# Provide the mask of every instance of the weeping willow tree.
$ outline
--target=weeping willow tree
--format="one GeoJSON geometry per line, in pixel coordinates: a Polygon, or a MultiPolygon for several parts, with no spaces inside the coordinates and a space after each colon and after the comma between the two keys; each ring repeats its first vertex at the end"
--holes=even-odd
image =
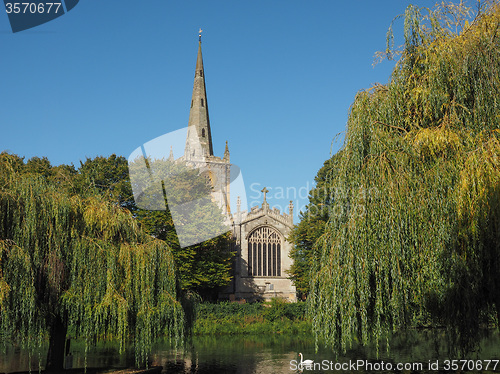
{"type": "Polygon", "coordinates": [[[121,348],[131,334],[134,338],[137,363],[147,363],[149,347],[157,336],[167,334],[174,338],[182,338],[184,326],[184,313],[178,297],[172,254],[166,244],[143,233],[130,213],[97,197],[82,198],[69,195],[37,177],[19,175],[12,170],[8,156],[4,155],[0,175],[0,338],[4,344],[9,341],[33,348],[41,346],[48,338],[49,344],[46,366],[47,370],[63,368],[66,335],[69,328],[72,336],[84,338],[88,345],[105,338],[118,339],[121,348]]]}
{"type": "MultiPolygon", "coordinates": [[[[404,16],[405,43],[389,83],[358,93],[350,110],[345,142],[336,167],[328,176],[330,213],[325,232],[315,244],[317,262],[313,265],[309,309],[316,337],[342,352],[356,341],[365,344],[375,340],[377,348],[391,333],[418,326],[447,325],[452,349],[470,350],[476,346],[482,328],[496,313],[497,325],[500,317],[500,7],[496,2],[472,20],[469,10],[462,5],[443,4],[429,11],[410,6],[404,16]]],[[[394,57],[389,48],[385,56],[394,57]]]]}

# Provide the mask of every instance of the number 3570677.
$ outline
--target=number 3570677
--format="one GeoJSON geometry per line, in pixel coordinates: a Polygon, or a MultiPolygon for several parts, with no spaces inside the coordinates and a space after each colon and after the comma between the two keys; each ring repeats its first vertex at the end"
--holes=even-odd
{"type": "Polygon", "coordinates": [[[33,14],[38,13],[38,14],[45,13],[57,13],[61,10],[62,12],[61,2],[34,3],[26,2],[20,3],[6,3],[6,12],[10,14],[11,13],[19,14],[20,13],[29,13],[33,14]]]}

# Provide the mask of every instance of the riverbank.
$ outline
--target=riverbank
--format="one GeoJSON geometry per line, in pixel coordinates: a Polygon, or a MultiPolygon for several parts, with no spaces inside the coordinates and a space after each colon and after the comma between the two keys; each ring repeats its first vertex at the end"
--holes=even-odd
{"type": "Polygon", "coordinates": [[[197,314],[193,329],[193,335],[217,335],[258,334],[299,334],[311,332],[311,322],[306,316],[306,304],[302,302],[294,303],[288,303],[274,299],[271,303],[244,303],[242,304],[234,302],[210,303],[200,303],[197,308],[197,314]]]}

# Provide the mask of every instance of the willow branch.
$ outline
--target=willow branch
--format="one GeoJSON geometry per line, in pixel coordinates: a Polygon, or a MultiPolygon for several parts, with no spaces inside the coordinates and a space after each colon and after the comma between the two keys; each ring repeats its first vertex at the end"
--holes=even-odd
{"type": "Polygon", "coordinates": [[[384,125],[388,127],[402,131],[406,133],[408,132],[407,130],[401,127],[391,125],[384,123],[380,121],[376,121],[371,124],[371,125],[378,124],[384,125]]]}

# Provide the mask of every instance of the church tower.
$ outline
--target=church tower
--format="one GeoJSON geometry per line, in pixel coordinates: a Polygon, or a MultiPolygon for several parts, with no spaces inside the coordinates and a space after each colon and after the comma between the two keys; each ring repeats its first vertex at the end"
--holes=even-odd
{"type": "Polygon", "coordinates": [[[201,30],[200,30],[198,50],[184,155],[183,160],[189,165],[199,170],[206,178],[212,189],[212,199],[226,214],[227,220],[233,230],[234,244],[232,249],[236,254],[234,259],[233,280],[218,294],[221,299],[245,299],[249,300],[262,299],[266,300],[277,297],[292,301],[296,301],[296,290],[287,273],[292,263],[290,256],[291,244],[286,240],[293,227],[293,206],[290,201],[288,214],[270,206],[266,199],[267,189],[263,188],[263,202],[261,207],[255,206],[249,211],[241,210],[241,200],[238,199],[236,213],[232,214],[230,208],[230,196],[231,168],[229,148],[226,140],[223,157],[214,156],[209,116],[201,44],[201,30]]]}
{"type": "Polygon", "coordinates": [[[212,194],[213,199],[223,211],[230,212],[230,191],[229,187],[230,183],[230,172],[231,168],[229,151],[227,141],[223,158],[214,155],[213,149],[205,80],[205,75],[203,63],[201,44],[201,31],[200,29],[199,41],[192,96],[190,110],[185,148],[184,159],[187,163],[201,170],[202,174],[206,176],[210,183],[213,191],[212,194]]]}

